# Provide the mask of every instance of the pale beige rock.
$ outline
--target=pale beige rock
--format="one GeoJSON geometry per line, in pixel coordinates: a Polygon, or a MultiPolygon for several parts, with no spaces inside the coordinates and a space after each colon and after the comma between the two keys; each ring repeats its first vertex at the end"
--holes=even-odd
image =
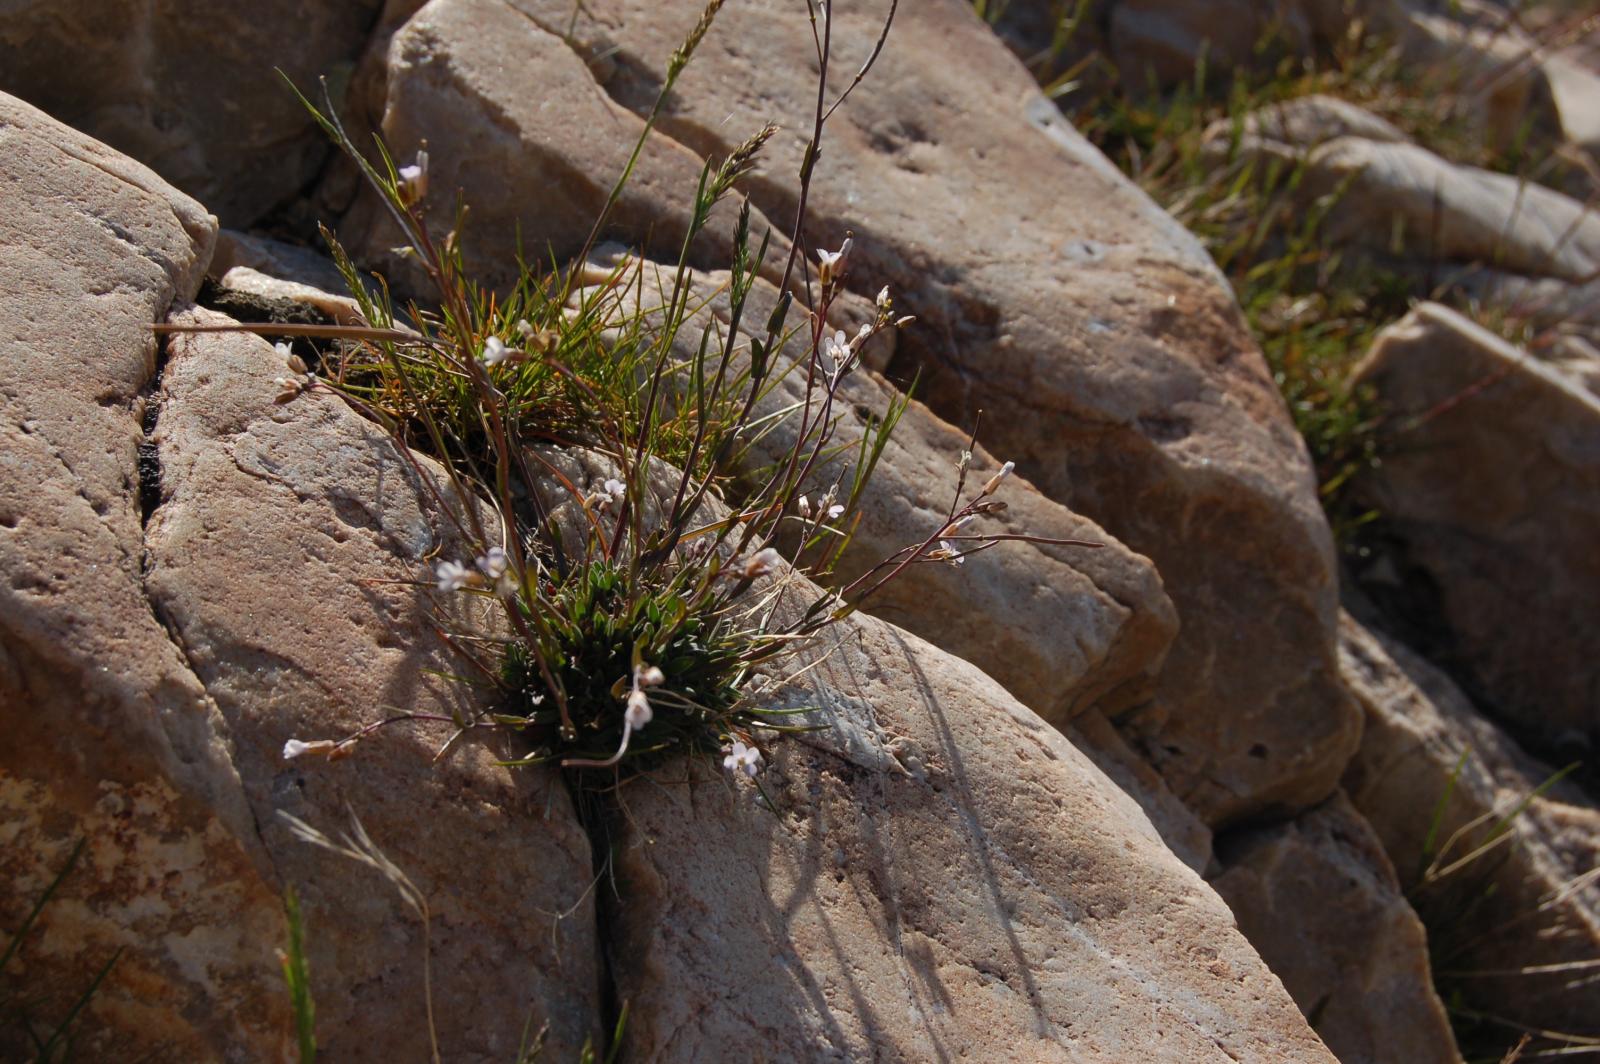
{"type": "MultiPolygon", "coordinates": [[[[1245,116],[1237,131],[1246,143],[1254,139],[1264,139],[1296,147],[1313,148],[1340,137],[1353,137],[1380,143],[1398,143],[1407,141],[1405,134],[1390,122],[1350,102],[1325,94],[1311,94],[1268,106],[1245,116]]],[[[1206,129],[1207,150],[1226,149],[1234,133],[1233,122],[1220,120],[1206,129]]]]}
{"type": "Polygon", "coordinates": [[[610,956],[620,995],[631,1002],[624,1052],[639,1059],[972,1060],[1332,1061],[1278,982],[1239,936],[1221,899],[1162,845],[1138,808],[1064,739],[977,670],[874,618],[856,617],[850,635],[795,695],[833,713],[832,729],[773,746],[763,785],[775,808],[764,808],[753,788],[714,780],[675,786],[628,786],[612,823],[621,899],[610,899],[610,956]]]}
{"type": "Polygon", "coordinates": [[[1341,791],[1335,797],[1281,825],[1239,829],[1218,841],[1218,858],[1226,870],[1209,880],[1238,918],[1240,930],[1284,984],[1341,1064],[1382,1064],[1400,1060],[1415,1064],[1452,1064],[1461,1060],[1445,1009],[1433,989],[1425,931],[1403,895],[1393,867],[1374,832],[1341,791]]]}
{"type": "Polygon", "coordinates": [[[327,75],[336,86],[345,80],[381,5],[378,0],[354,0],[333,4],[296,0],[260,0],[247,4],[210,5],[201,12],[178,0],[109,4],[91,0],[23,0],[0,11],[0,90],[18,95],[65,122],[146,163],[179,188],[203,201],[230,225],[246,225],[303,190],[329,155],[329,143],[275,68],[279,68],[308,96],[317,97],[317,77],[327,75]]]}
{"type": "Polygon", "coordinates": [[[1391,638],[1365,629],[1348,616],[1342,624],[1341,656],[1346,679],[1367,714],[1362,744],[1344,780],[1352,801],[1377,831],[1406,889],[1429,919],[1436,960],[1473,1005],[1522,1024],[1592,1035],[1600,1033],[1600,986],[1592,966],[1600,950],[1600,819],[1592,797],[1569,781],[1543,791],[1555,770],[1529,756],[1483,716],[1447,677],[1391,638]],[[1433,852],[1448,848],[1440,869],[1468,853],[1503,823],[1503,842],[1432,886],[1421,886],[1422,872],[1430,863],[1429,834],[1437,814],[1433,852]]]}
{"type": "Polygon", "coordinates": [[[1600,216],[1580,202],[1554,190],[1504,174],[1451,163],[1416,144],[1368,139],[1366,126],[1345,120],[1349,135],[1326,136],[1339,128],[1330,121],[1277,121],[1277,107],[1252,123],[1254,135],[1242,143],[1241,150],[1304,168],[1298,192],[1308,202],[1343,189],[1328,216],[1328,240],[1391,255],[1406,259],[1496,270],[1578,286],[1591,279],[1600,267],[1600,216]]]}
{"type": "MultiPolygon", "coordinates": [[[[6,971],[38,999],[40,1023],[57,1023],[119,947],[122,952],[73,1028],[85,1059],[280,1059],[292,1053],[292,1022],[274,949],[286,944],[281,890],[292,885],[305,900],[322,1046],[330,1056],[414,1056],[424,1037],[420,925],[376,874],[293,840],[277,813],[289,810],[333,834],[352,810],[429,897],[440,1033],[452,1059],[507,1059],[530,1017],[550,1023],[549,1044],[570,1058],[596,1028],[599,995],[587,839],[550,775],[495,768],[490,751],[473,743],[437,765],[429,758],[449,727],[389,732],[340,765],[282,761],[285,739],[339,736],[395,710],[443,711],[462,698],[421,671],[450,664],[429,634],[416,592],[385,581],[415,577],[437,532],[427,497],[387,439],[327,394],[274,404],[283,365],[269,343],[245,335],[176,340],[157,396],[154,321],[197,288],[215,233],[214,219],[145,169],[9,98],[0,101],[0,183],[9,190],[0,227],[0,395],[0,712],[7,738],[0,751],[0,925],[15,929],[81,838],[85,854],[6,971]]],[[[0,1032],[0,1055],[13,1056],[15,1028],[0,1032]]]]}
{"type": "Polygon", "coordinates": [[[1418,567],[1433,584],[1427,601],[1413,600],[1412,607],[1435,635],[1440,663],[1468,679],[1519,732],[1547,749],[1571,742],[1586,750],[1600,737],[1600,662],[1593,635],[1600,626],[1600,557],[1593,548],[1600,539],[1600,399],[1444,306],[1425,303],[1381,335],[1354,375],[1388,408],[1389,450],[1381,466],[1362,476],[1358,490],[1383,516],[1387,538],[1399,545],[1401,568],[1418,567]],[[1515,609],[1515,623],[1507,624],[1506,609],[1515,609]]]}
{"type": "Polygon", "coordinates": [[[112,1012],[127,1018],[122,1055],[203,1053],[207,1045],[280,1046],[285,1015],[270,962],[218,948],[207,935],[275,934],[276,893],[260,881],[265,862],[231,769],[218,714],[143,593],[138,475],[142,390],[155,372],[156,343],[147,326],[198,287],[215,233],[214,219],[151,172],[9,97],[0,96],[0,182],[7,207],[0,215],[0,678],[0,833],[0,926],[15,929],[82,837],[94,842],[43,925],[12,963],[41,1003],[45,1023],[59,1021],[118,947],[127,947],[84,1022],[81,1051],[111,1050],[101,1018],[112,1012]],[[190,1012],[191,1000],[208,989],[219,1007],[190,1012]]]}
{"type": "MultiPolygon", "coordinates": [[[[983,442],[1051,497],[1098,523],[1159,567],[1183,622],[1153,706],[1123,723],[1178,796],[1214,824],[1266,807],[1303,805],[1326,797],[1355,738],[1356,713],[1335,679],[1333,552],[1304,451],[1223,279],[1196,242],[1074,133],[1025,72],[960,0],[905,4],[873,80],[836,115],[811,203],[810,243],[837,248],[847,227],[858,234],[850,283],[867,296],[889,282],[920,323],[902,334],[894,370],[926,369],[920,397],[959,429],[985,410],[983,442]],[[992,173],[1031,174],[1028,181],[993,183],[992,173]]],[[[456,137],[459,128],[492,130],[444,153],[471,157],[498,180],[511,158],[533,173],[610,173],[636,129],[611,99],[639,112],[653,99],[654,73],[695,22],[697,11],[649,2],[587,3],[577,17],[558,0],[517,0],[528,21],[490,14],[496,32],[466,31],[478,0],[436,0],[394,37],[384,129],[414,137],[456,137]],[[527,114],[517,79],[530,69],[560,71],[573,105],[544,117],[527,114]],[[609,57],[595,68],[609,101],[558,39],[568,26],[609,57]]],[[[748,189],[769,217],[786,218],[814,87],[810,68],[789,59],[812,48],[803,9],[770,0],[726,7],[685,74],[660,127],[678,145],[719,156],[771,119],[784,126],[748,189]]],[[[657,220],[653,255],[676,255],[673,215],[692,191],[679,161],[636,187],[657,220]]],[[[854,71],[880,30],[870,12],[838,11],[834,29],[838,71],[854,71]]],[[[589,216],[565,214],[585,202],[554,180],[535,243],[566,225],[576,237],[589,216]]],[[[489,217],[527,209],[528,198],[495,187],[479,195],[489,217]]],[[[680,149],[664,141],[656,152],[670,162],[680,149]]]]}
{"type": "MultiPolygon", "coordinates": [[[[368,117],[398,160],[407,161],[426,141],[431,162],[427,203],[438,238],[451,228],[458,196],[471,207],[462,236],[464,254],[476,278],[501,287],[515,280],[518,254],[538,264],[565,260],[578,252],[627,160],[643,124],[639,118],[604,95],[581,56],[565,40],[570,5],[557,28],[544,27],[502,0],[433,0],[402,25],[387,44],[386,63],[367,92],[376,110],[368,117]]],[[[648,142],[602,236],[677,250],[686,231],[703,160],[664,136],[648,142]]],[[[425,274],[391,249],[402,242],[401,234],[375,194],[364,185],[339,226],[340,238],[360,261],[378,267],[405,291],[429,292],[425,274]]],[[[697,264],[725,265],[732,246],[733,213],[723,210],[697,244],[697,264]]],[[[752,224],[758,235],[767,225],[758,215],[752,224]]],[[[738,140],[756,131],[740,130],[738,140]]]]}
{"type": "Polygon", "coordinates": [[[314,249],[255,234],[223,229],[219,234],[209,273],[217,279],[225,278],[234,268],[243,268],[281,281],[308,286],[329,294],[347,292],[344,280],[331,258],[314,249]]]}
{"type": "Polygon", "coordinates": [[[1195,814],[1173,795],[1161,776],[1131,749],[1115,727],[1098,708],[1090,708],[1060,728],[1083,754],[1124,791],[1137,802],[1163,840],[1176,856],[1197,873],[1206,875],[1212,860],[1212,832],[1195,814]]]}
{"type": "Polygon", "coordinates": [[[356,300],[348,296],[334,294],[301,282],[281,279],[244,266],[235,266],[220,276],[219,284],[225,290],[265,301],[285,301],[302,304],[317,309],[336,325],[360,325],[367,324],[356,300]]]}

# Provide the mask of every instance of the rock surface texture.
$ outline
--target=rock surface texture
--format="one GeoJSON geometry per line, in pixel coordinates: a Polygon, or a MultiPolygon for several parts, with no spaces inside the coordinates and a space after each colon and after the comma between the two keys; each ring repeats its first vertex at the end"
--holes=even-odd
{"type": "Polygon", "coordinates": [[[328,143],[283,79],[287,77],[307,96],[317,96],[317,78],[329,75],[336,85],[344,80],[382,5],[380,0],[346,0],[332,4],[306,0],[267,0],[208,6],[203,17],[176,0],[108,4],[90,0],[22,0],[0,9],[0,91],[16,94],[68,124],[148,164],[166,180],[201,200],[228,225],[246,226],[305,188],[330,154],[328,143]]]}
{"type": "Polygon", "coordinates": [[[1454,985],[1470,1004],[1520,1024],[1593,1036],[1600,1033],[1600,984],[1594,973],[1595,945],[1600,939],[1600,813],[1592,796],[1568,781],[1552,784],[1555,768],[1537,761],[1483,716],[1445,675],[1398,642],[1346,618],[1342,627],[1341,654],[1345,676],[1367,714],[1362,743],[1344,781],[1353,803],[1374,826],[1405,887],[1433,928],[1432,948],[1440,971],[1457,973],[1454,985]],[[1475,860],[1463,860],[1485,843],[1494,843],[1475,860]]]}
{"type": "Polygon", "coordinates": [[[1355,377],[1374,389],[1392,427],[1389,454],[1363,481],[1361,491],[1384,516],[1385,539],[1396,545],[1386,570],[1408,586],[1386,589],[1369,574],[1367,584],[1406,611],[1428,638],[1430,654],[1469,683],[1518,732],[1545,750],[1590,751],[1600,739],[1600,661],[1594,635],[1600,628],[1600,556],[1593,548],[1600,539],[1600,399],[1444,306],[1425,304],[1381,335],[1355,377]],[[1507,607],[1516,609],[1515,623],[1507,624],[1507,607]]]}
{"type": "Polygon", "coordinates": [[[840,648],[812,674],[803,698],[828,709],[833,728],[778,747],[765,782],[776,816],[718,781],[687,788],[639,787],[622,793],[615,823],[620,901],[613,903],[611,957],[620,992],[632,1003],[627,1052],[642,1059],[764,1058],[922,1060],[953,1059],[1247,1061],[1332,1060],[1271,974],[1238,935],[1221,900],[1160,843],[1141,811],[1061,736],[977,670],[874,618],[861,618],[840,648]]]}
{"type": "Polygon", "coordinates": [[[89,845],[15,961],[46,1022],[58,1022],[116,950],[122,950],[76,1028],[80,1052],[97,1059],[275,1059],[288,1053],[293,1030],[274,950],[285,943],[281,890],[292,885],[304,899],[324,1052],[344,1058],[411,1057],[426,1040],[421,955],[430,942],[440,992],[478,1007],[438,1012],[439,1035],[460,1059],[507,1059],[530,1014],[549,1022],[549,1045],[571,1057],[595,1028],[599,984],[584,891],[591,876],[588,842],[550,776],[495,768],[491,752],[470,744],[436,767],[428,759],[449,728],[387,734],[370,754],[336,766],[283,762],[286,739],[338,737],[395,709],[447,711],[458,693],[440,689],[421,670],[443,664],[411,592],[382,582],[411,575],[435,540],[425,494],[385,436],[327,394],[275,405],[281,360],[265,341],[243,336],[173,340],[161,379],[151,323],[196,289],[215,234],[214,219],[151,173],[15,100],[0,100],[0,172],[8,208],[0,222],[4,415],[0,465],[0,702],[9,735],[0,752],[4,927],[15,928],[82,838],[89,845]],[[280,810],[336,835],[352,813],[430,898],[431,935],[376,873],[293,839],[280,810]],[[548,914],[577,907],[558,935],[548,914]]]}
{"type": "Polygon", "coordinates": [[[1237,829],[1219,843],[1219,859],[1227,868],[1211,882],[1240,920],[1240,928],[1280,978],[1342,1064],[1380,1064],[1391,1061],[1449,1064],[1460,1060],[1444,1008],[1433,990],[1425,932],[1403,895],[1393,867],[1372,829],[1342,793],[1282,826],[1237,829]]]}

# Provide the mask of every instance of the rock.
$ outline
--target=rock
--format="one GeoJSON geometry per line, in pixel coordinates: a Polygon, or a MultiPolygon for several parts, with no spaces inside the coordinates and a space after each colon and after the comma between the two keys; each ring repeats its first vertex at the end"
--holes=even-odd
{"type": "Polygon", "coordinates": [[[1562,132],[1566,140],[1592,153],[1600,154],[1600,109],[1594,102],[1600,98],[1600,68],[1586,63],[1576,54],[1555,54],[1544,58],[1541,67],[1562,132]]]}
{"type": "MultiPolygon", "coordinates": [[[[1352,137],[1379,143],[1403,143],[1408,139],[1402,131],[1386,120],[1350,102],[1325,94],[1311,94],[1268,106],[1244,116],[1237,133],[1244,143],[1267,141],[1297,148],[1315,148],[1341,137],[1352,137]]],[[[1205,136],[1207,150],[1220,154],[1233,146],[1233,122],[1219,121],[1207,128],[1205,136]]]]}
{"type": "Polygon", "coordinates": [[[1600,949],[1600,813],[1591,797],[1568,780],[1551,786],[1554,769],[1533,759],[1483,716],[1448,678],[1396,641],[1346,618],[1342,627],[1341,657],[1346,678],[1367,715],[1362,743],[1343,781],[1353,802],[1376,830],[1408,893],[1428,921],[1437,971],[1474,1006],[1523,1025],[1590,1035],[1599,1034],[1600,996],[1589,968],[1600,949]],[[1437,874],[1497,832],[1503,839],[1482,857],[1443,877],[1437,874]]]}
{"type": "Polygon", "coordinates": [[[219,234],[209,274],[221,280],[235,269],[240,268],[284,282],[320,290],[325,297],[342,298],[347,289],[344,279],[331,259],[313,249],[250,233],[224,229],[219,234]]]}
{"type": "MultiPolygon", "coordinates": [[[[354,813],[387,854],[429,897],[438,1034],[447,1056],[488,1060],[513,1055],[531,1014],[533,1031],[548,1022],[551,1051],[572,1056],[594,1029],[599,1005],[592,910],[584,897],[593,876],[588,844],[556,770],[498,767],[515,750],[504,742],[458,744],[454,758],[432,759],[453,729],[447,724],[382,733],[346,762],[285,764],[280,752],[288,738],[339,738],[397,711],[470,714],[481,704],[466,688],[428,675],[460,667],[431,634],[431,617],[417,588],[384,583],[415,578],[435,549],[448,550],[447,522],[436,510],[431,492],[448,490],[438,467],[412,468],[386,435],[329,393],[307,393],[284,405],[273,402],[283,365],[269,343],[252,336],[199,336],[174,338],[155,433],[162,467],[162,498],[148,529],[149,593],[230,726],[232,757],[277,877],[297,890],[306,906],[325,1050],[330,1055],[411,1056],[426,1042],[414,1010],[422,1000],[419,927],[381,879],[294,839],[279,815],[287,812],[333,835],[354,813]]],[[[198,313],[180,320],[207,323],[217,317],[198,313]]]]}
{"type": "Polygon", "coordinates": [[[309,96],[316,96],[316,78],[327,74],[336,86],[343,83],[381,4],[376,0],[329,4],[305,0],[265,0],[247,5],[208,7],[203,18],[179,0],[109,5],[89,0],[24,0],[0,12],[0,90],[20,96],[59,119],[154,167],[165,179],[208,205],[227,225],[245,226],[305,188],[328,157],[329,143],[285,82],[284,75],[309,96]]]}
{"type": "Polygon", "coordinates": [[[1444,1007],[1434,991],[1425,932],[1402,892],[1394,870],[1374,832],[1341,791],[1322,805],[1278,826],[1240,828],[1218,841],[1218,857],[1226,870],[1209,881],[1237,916],[1240,929],[1280,979],[1341,1064],[1382,1064],[1389,1061],[1452,1063],[1461,1061],[1444,1007]]]}
{"type": "MultiPolygon", "coordinates": [[[[414,1056],[423,1039],[422,926],[377,874],[296,841],[276,813],[285,809],[334,834],[353,812],[428,897],[439,1034],[452,1059],[508,1058],[530,1016],[550,1024],[547,1044],[571,1058],[596,1027],[598,996],[588,840],[551,775],[497,769],[490,749],[469,743],[437,765],[429,760],[449,728],[391,729],[340,765],[282,761],[285,739],[340,736],[393,710],[444,711],[462,699],[421,672],[447,664],[410,590],[387,583],[413,576],[436,536],[428,497],[385,437],[327,394],[274,404],[281,362],[268,343],[242,334],[174,339],[161,381],[150,324],[199,287],[216,221],[149,171],[9,97],[0,101],[0,178],[8,208],[0,220],[0,397],[0,696],[8,731],[0,750],[0,926],[15,929],[82,838],[87,849],[2,977],[20,979],[47,1025],[59,1022],[114,954],[117,959],[73,1028],[77,1050],[90,1059],[278,1059],[291,1054],[292,1021],[274,951],[286,943],[281,891],[291,885],[304,898],[322,1047],[329,1056],[414,1056]]],[[[0,1056],[20,1055],[9,1029],[0,1033],[0,1056]]]]}
{"type": "Polygon", "coordinates": [[[356,300],[348,296],[336,295],[310,285],[281,279],[244,266],[236,266],[226,271],[219,280],[219,286],[231,295],[261,302],[268,305],[297,304],[315,309],[331,323],[341,325],[361,325],[366,323],[356,300]]]}
{"type": "MultiPolygon", "coordinates": [[[[851,285],[891,286],[920,321],[902,334],[892,373],[926,370],[919,394],[932,411],[962,430],[984,409],[982,442],[1055,500],[1090,519],[1157,564],[1183,623],[1153,704],[1118,721],[1142,755],[1152,758],[1176,795],[1214,825],[1269,807],[1296,807],[1326,798],[1355,739],[1356,713],[1336,680],[1333,646],[1335,591],[1331,538],[1315,497],[1308,460],[1226,284],[1198,244],[1071,130],[1027,74],[960,0],[933,0],[903,8],[870,84],[837,113],[811,200],[810,242],[836,248],[848,228],[857,232],[851,285]],[[1001,186],[980,176],[1000,172],[1037,174],[1039,180],[1001,186]]],[[[720,156],[769,119],[785,126],[748,189],[769,217],[786,218],[814,89],[808,67],[781,59],[811,46],[801,9],[770,1],[725,8],[686,72],[660,127],[673,142],[720,156]]],[[[518,7],[545,30],[466,34],[466,0],[437,0],[394,38],[391,83],[450,75],[464,85],[499,85],[500,73],[540,63],[587,77],[577,56],[555,57],[573,9],[555,0],[518,0],[518,7]],[[437,61],[413,76],[403,57],[423,39],[437,61]]],[[[605,41],[604,93],[637,113],[650,105],[656,71],[696,21],[694,12],[671,6],[614,0],[586,4],[572,33],[605,41]]],[[[609,171],[595,152],[623,152],[631,136],[604,98],[546,121],[585,130],[581,148],[556,146],[566,170],[609,171]]],[[[435,136],[455,126],[507,129],[426,103],[406,104],[392,89],[386,127],[435,136]]],[[[839,12],[834,27],[839,70],[855,70],[881,28],[865,14],[839,12]]],[[[693,185],[652,180],[637,191],[658,219],[658,258],[674,253],[671,216],[693,185]]],[[[578,79],[569,96],[586,102],[597,91],[578,79]]],[[[545,211],[557,219],[572,201],[557,199],[545,211]]],[[[496,190],[487,209],[514,199],[496,190]]],[[[506,171],[491,151],[486,172],[506,171]]]]}
{"type": "Polygon", "coordinates": [[[752,789],[710,780],[678,787],[635,786],[620,791],[612,825],[619,897],[609,895],[610,958],[621,998],[630,1002],[624,1055],[662,1061],[738,1058],[930,1060],[1332,1060],[1274,977],[1250,951],[1218,897],[1162,845],[1140,811],[1063,738],[975,669],[876,619],[856,615],[848,638],[806,679],[799,697],[834,713],[834,728],[773,746],[763,786],[774,807],[766,809],[752,789]]]}
{"type": "Polygon", "coordinates": [[[1600,736],[1600,666],[1592,635],[1600,626],[1600,558],[1592,548],[1600,539],[1600,399],[1451,310],[1425,303],[1380,336],[1354,377],[1372,388],[1387,411],[1387,454],[1381,466],[1362,478],[1356,491],[1382,515],[1384,538],[1395,548],[1401,573],[1418,573],[1424,581],[1387,596],[1427,633],[1430,654],[1486,697],[1515,730],[1542,748],[1589,750],[1600,736]],[[1506,604],[1516,603],[1516,623],[1506,624],[1506,604]]]}
{"type": "MultiPolygon", "coordinates": [[[[1351,105],[1339,105],[1336,115],[1321,97],[1270,109],[1254,119],[1240,150],[1304,169],[1297,191],[1306,203],[1340,192],[1328,215],[1327,240],[1414,263],[1418,271],[1448,262],[1473,270],[1488,268],[1532,278],[1548,278],[1570,285],[1584,285],[1600,267],[1600,219],[1579,202],[1559,192],[1504,174],[1453,164],[1418,145],[1396,141],[1388,124],[1381,124],[1382,140],[1369,139],[1375,118],[1355,119],[1351,105]]],[[[1211,138],[1217,142],[1227,132],[1217,128],[1211,138]]]]}
{"type": "Polygon", "coordinates": [[[1123,84],[1136,94],[1148,86],[1165,87],[1193,81],[1199,62],[1224,73],[1236,68],[1250,69],[1262,64],[1263,55],[1310,54],[1315,50],[1315,26],[1299,0],[1273,0],[1267,4],[1249,0],[1120,0],[1112,9],[1109,20],[1111,53],[1123,84]]]}
{"type": "Polygon", "coordinates": [[[1073,718],[1062,730],[1077,748],[1139,805],[1166,844],[1180,860],[1199,874],[1206,875],[1212,861],[1212,832],[1170,790],[1160,775],[1132,750],[1115,727],[1098,708],[1091,708],[1073,718]]]}
{"type": "MultiPolygon", "coordinates": [[[[516,280],[517,260],[560,262],[578,253],[630,155],[643,121],[604,95],[584,61],[565,40],[570,4],[556,29],[545,27],[501,0],[432,0],[399,28],[390,41],[378,83],[365,91],[379,103],[370,120],[397,159],[410,159],[425,141],[431,158],[427,205],[439,236],[453,226],[458,195],[470,208],[462,235],[464,253],[476,278],[502,287],[516,280]]],[[[686,231],[703,160],[663,135],[649,141],[602,237],[664,249],[675,258],[686,231]]],[[[391,250],[402,237],[375,193],[363,186],[339,226],[339,236],[359,262],[381,269],[403,292],[429,291],[422,271],[391,250]]],[[[724,266],[731,256],[733,211],[722,211],[697,245],[696,264],[724,266]]],[[[768,224],[758,216],[751,224],[758,235],[768,224]]]]}

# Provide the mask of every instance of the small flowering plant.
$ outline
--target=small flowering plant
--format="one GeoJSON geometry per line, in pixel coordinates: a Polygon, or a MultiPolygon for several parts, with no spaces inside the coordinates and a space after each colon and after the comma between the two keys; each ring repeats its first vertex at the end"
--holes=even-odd
{"type": "MultiPolygon", "coordinates": [[[[1009,536],[986,536],[978,522],[1004,505],[994,498],[1010,462],[962,502],[971,453],[960,459],[955,498],[946,519],[845,587],[828,586],[835,562],[848,544],[862,490],[904,405],[892,406],[861,441],[835,440],[841,389],[878,333],[907,326],[886,287],[876,293],[874,317],[852,333],[833,324],[833,307],[851,275],[855,239],[806,255],[805,205],[824,125],[876,61],[894,17],[893,5],[870,58],[842,94],[826,101],[832,34],[829,4],[821,4],[816,41],[822,81],[775,307],[763,323],[740,330],[769,243],[751,238],[749,201],[740,204],[727,295],[731,324],[688,336],[695,297],[687,261],[680,257],[657,307],[617,298],[630,279],[624,268],[596,275],[587,260],[668,93],[722,4],[714,0],[677,53],[633,155],[572,268],[546,274],[526,268],[511,291],[487,291],[467,274],[455,239],[461,220],[442,237],[431,224],[427,152],[398,168],[381,143],[376,163],[359,153],[331,112],[312,111],[377,192],[433,286],[432,301],[396,313],[385,290],[371,295],[331,233],[325,234],[370,327],[330,334],[342,341],[313,379],[291,355],[278,399],[289,402],[311,385],[330,388],[392,432],[423,474],[420,452],[444,464],[448,486],[425,474],[453,527],[417,589],[434,597],[441,632],[472,678],[495,691],[483,715],[454,721],[459,730],[502,727],[524,736],[527,754],[512,763],[556,763],[599,786],[688,754],[721,766],[734,780],[756,780],[766,762],[762,745],[800,727],[768,697],[796,653],[914,563],[961,563],[1009,536]],[[791,372],[804,377],[804,401],[781,414],[799,421],[791,450],[776,462],[749,469],[750,443],[763,429],[762,400],[791,372]],[[816,483],[828,457],[855,446],[860,459],[849,482],[816,483]],[[489,612],[452,609],[464,599],[481,601],[489,612]],[[490,618],[463,628],[460,616],[490,618]]],[[[702,173],[684,251],[756,162],[775,128],[768,126],[702,173]]],[[[290,740],[283,755],[342,757],[384,725],[419,717],[402,713],[342,739],[290,740]]]]}

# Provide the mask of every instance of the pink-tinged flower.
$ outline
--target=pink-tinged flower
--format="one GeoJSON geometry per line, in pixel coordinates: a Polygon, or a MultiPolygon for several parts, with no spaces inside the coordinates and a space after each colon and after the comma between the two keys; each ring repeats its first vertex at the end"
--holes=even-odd
{"type": "Polygon", "coordinates": [[[397,173],[401,198],[407,204],[415,203],[426,195],[428,184],[429,159],[426,151],[417,151],[415,164],[400,167],[397,173]]]}
{"type": "Polygon", "coordinates": [[[829,506],[826,512],[826,519],[830,521],[834,520],[844,513],[846,507],[842,504],[834,504],[829,506]]]}
{"type": "Polygon", "coordinates": [[[955,546],[952,545],[949,541],[941,539],[940,541],[941,559],[950,561],[953,564],[958,566],[964,564],[964,558],[955,546]]]}
{"type": "Polygon", "coordinates": [[[740,741],[735,741],[729,750],[723,761],[725,770],[735,773],[744,773],[747,777],[754,778],[760,770],[764,758],[759,750],[740,741]]]}
{"type": "Polygon", "coordinates": [[[613,502],[622,500],[626,494],[626,485],[621,480],[614,478],[608,478],[603,485],[604,493],[608,496],[608,500],[613,502]]]}
{"type": "Polygon", "coordinates": [[[802,518],[809,519],[811,515],[811,505],[807,496],[802,494],[797,501],[797,510],[802,518]]]}
{"type": "Polygon", "coordinates": [[[663,672],[659,667],[652,665],[645,665],[636,670],[636,682],[639,687],[661,686],[666,680],[663,672]]]}
{"type": "Polygon", "coordinates": [[[462,590],[469,585],[472,579],[472,573],[467,567],[457,561],[447,560],[435,564],[435,575],[438,589],[442,592],[454,592],[462,590]]]}
{"type": "Polygon", "coordinates": [[[1016,464],[1012,461],[1006,461],[1000,470],[987,481],[980,495],[985,496],[993,494],[1007,477],[1013,472],[1016,464]]]}

